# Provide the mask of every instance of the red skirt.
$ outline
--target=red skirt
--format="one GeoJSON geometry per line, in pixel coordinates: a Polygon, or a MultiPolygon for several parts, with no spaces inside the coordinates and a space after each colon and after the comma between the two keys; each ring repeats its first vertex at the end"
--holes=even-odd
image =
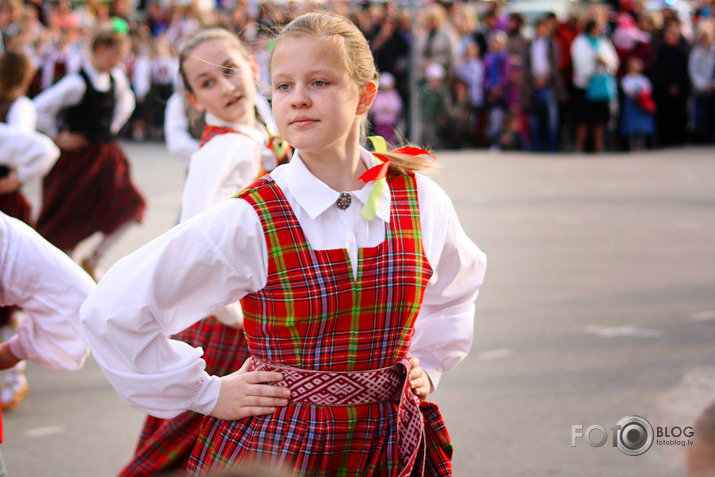
{"type": "Polygon", "coordinates": [[[131,181],[129,164],[119,143],[115,141],[110,143],[92,144],[79,151],[67,151],[63,152],[54,167],[45,178],[43,184],[43,205],[37,224],[37,231],[50,242],[62,250],[69,251],[74,249],[78,243],[97,232],[109,234],[122,225],[131,221],[141,221],[146,205],[144,198],[131,181]]]}
{"type": "Polygon", "coordinates": [[[11,217],[16,218],[30,225],[31,211],[30,204],[26,197],[18,190],[7,194],[0,195],[0,211],[11,217]]]}
{"type": "MultiPolygon", "coordinates": [[[[188,411],[170,419],[162,419],[147,415],[132,461],[118,474],[122,477],[148,477],[173,471],[181,474],[185,473],[191,453],[197,440],[204,416],[200,414],[188,411]]],[[[226,326],[212,316],[175,335],[173,339],[183,341],[195,347],[202,347],[204,351],[203,357],[206,362],[206,371],[211,375],[223,376],[238,370],[249,355],[243,332],[226,326]]]]}

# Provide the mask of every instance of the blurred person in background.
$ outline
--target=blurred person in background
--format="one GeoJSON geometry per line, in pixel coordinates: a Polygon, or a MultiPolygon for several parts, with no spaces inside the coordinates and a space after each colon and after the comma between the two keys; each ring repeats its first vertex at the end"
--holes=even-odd
{"type": "Polygon", "coordinates": [[[603,33],[602,25],[592,18],[586,22],[583,32],[576,37],[571,46],[571,55],[573,63],[573,82],[574,86],[572,104],[576,126],[575,133],[575,148],[577,152],[584,152],[589,136],[593,141],[593,151],[599,153],[605,151],[605,144],[606,130],[611,114],[610,110],[611,102],[615,97],[593,99],[589,93],[589,89],[593,84],[593,79],[597,74],[610,75],[615,75],[619,65],[618,56],[611,42],[603,33]]]}
{"type": "Polygon", "coordinates": [[[623,93],[620,131],[622,136],[627,140],[629,151],[637,151],[645,149],[647,144],[651,142],[655,132],[654,112],[656,107],[652,97],[652,86],[650,81],[643,73],[643,61],[637,57],[631,57],[626,66],[626,73],[621,80],[621,86],[623,93]]]}
{"type": "Polygon", "coordinates": [[[502,31],[497,31],[491,36],[489,50],[483,57],[484,69],[485,113],[487,117],[486,134],[490,146],[497,150],[499,146],[499,138],[503,129],[505,111],[507,100],[507,85],[510,79],[510,56],[507,50],[507,35],[502,31]]]}
{"type": "Polygon", "coordinates": [[[693,90],[693,117],[695,141],[702,144],[708,144],[712,142],[715,129],[715,57],[714,32],[712,20],[700,22],[697,35],[698,41],[689,53],[688,62],[688,72],[693,90]]]}
{"type": "Polygon", "coordinates": [[[379,88],[372,106],[372,120],[375,134],[384,138],[387,143],[392,145],[396,143],[396,136],[395,132],[403,109],[403,103],[401,98],[395,87],[395,81],[394,76],[386,72],[380,74],[379,84],[379,88]]]}
{"type": "Polygon", "coordinates": [[[446,10],[440,4],[432,4],[426,8],[423,16],[424,28],[416,37],[414,47],[417,60],[418,77],[425,79],[426,75],[426,70],[428,66],[435,63],[441,65],[448,77],[455,62],[458,42],[458,38],[455,31],[447,20],[446,10]]]}
{"type": "Polygon", "coordinates": [[[535,38],[530,42],[524,70],[524,80],[526,91],[524,106],[528,116],[531,151],[541,151],[556,152],[559,148],[559,125],[558,102],[563,94],[561,80],[558,69],[558,63],[556,46],[551,36],[550,25],[546,18],[540,18],[535,24],[535,38]]]}
{"type": "MultiPolygon", "coordinates": [[[[467,140],[467,144],[473,146],[483,146],[485,143],[483,135],[484,83],[484,65],[479,54],[479,48],[476,42],[470,42],[466,46],[463,56],[459,61],[456,67],[456,75],[457,81],[462,81],[466,89],[466,97],[461,101],[466,102],[467,115],[467,123],[465,127],[468,132],[469,139],[467,140]]],[[[455,97],[459,97],[459,95],[455,93],[455,97]]]]}
{"type": "Polygon", "coordinates": [[[436,62],[429,65],[426,70],[426,80],[419,90],[419,103],[422,132],[422,138],[418,142],[427,146],[433,149],[437,149],[444,146],[444,134],[449,122],[449,95],[446,83],[446,73],[444,67],[439,63],[436,62]]]}
{"type": "Polygon", "coordinates": [[[685,144],[687,137],[687,129],[688,119],[687,108],[689,97],[690,80],[688,76],[688,60],[689,50],[686,42],[682,41],[682,37],[679,24],[671,21],[666,27],[663,36],[662,44],[656,49],[653,77],[654,98],[657,105],[656,121],[660,146],[677,146],[685,144]]]}

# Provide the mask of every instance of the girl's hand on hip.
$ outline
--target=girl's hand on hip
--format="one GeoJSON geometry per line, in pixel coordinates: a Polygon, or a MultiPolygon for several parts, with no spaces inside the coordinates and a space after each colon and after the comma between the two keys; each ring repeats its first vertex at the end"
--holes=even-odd
{"type": "Polygon", "coordinates": [[[419,365],[419,359],[416,357],[409,357],[411,369],[409,378],[410,382],[410,386],[414,394],[421,400],[425,400],[429,394],[431,389],[431,382],[428,376],[423,369],[419,365]]]}
{"type": "Polygon", "coordinates": [[[55,143],[61,150],[66,151],[76,151],[81,149],[87,146],[88,142],[86,138],[83,134],[79,133],[71,133],[67,131],[64,131],[59,134],[53,138],[55,143]]]}
{"type": "Polygon", "coordinates": [[[221,377],[221,387],[219,397],[211,415],[220,419],[229,420],[235,420],[247,417],[273,413],[277,407],[286,406],[290,395],[290,389],[266,384],[283,380],[281,373],[268,371],[248,371],[251,361],[250,357],[239,370],[229,375],[221,377]]]}

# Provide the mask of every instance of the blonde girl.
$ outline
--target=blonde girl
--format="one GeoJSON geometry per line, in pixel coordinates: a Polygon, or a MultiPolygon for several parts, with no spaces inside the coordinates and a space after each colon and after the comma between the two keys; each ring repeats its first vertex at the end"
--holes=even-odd
{"type": "Polygon", "coordinates": [[[432,163],[414,149],[383,157],[389,165],[360,146],[367,114],[377,89],[377,74],[367,41],[353,24],[341,16],[314,12],[294,19],[277,38],[270,63],[273,107],[279,132],[296,150],[290,162],[277,168],[234,199],[224,202],[182,224],[116,264],[84,305],[82,316],[87,337],[100,365],[126,402],[152,413],[171,416],[188,408],[211,415],[204,423],[189,464],[189,475],[201,475],[252,462],[290,470],[295,475],[451,475],[451,445],[436,405],[418,399],[438,385],[440,373],[461,361],[471,346],[474,303],[485,272],[485,256],[463,231],[448,196],[432,181],[413,170],[432,163]],[[190,325],[205,312],[241,299],[250,358],[240,372],[219,378],[205,373],[199,351],[164,338],[166,333],[190,325]],[[408,354],[419,358],[420,382],[413,392],[408,354]]]}
{"type": "MultiPolygon", "coordinates": [[[[200,148],[192,155],[182,199],[181,221],[185,221],[213,205],[231,198],[262,175],[264,170],[274,168],[277,159],[269,145],[271,131],[275,128],[270,107],[257,93],[258,70],[256,62],[236,36],[221,28],[209,28],[198,31],[187,39],[179,54],[179,71],[186,98],[194,110],[204,114],[206,124],[200,142],[200,148]]],[[[186,469],[191,451],[198,436],[203,416],[190,410],[170,419],[162,419],[151,416],[147,417],[133,458],[118,475],[125,477],[151,476],[160,473],[186,469]]],[[[242,317],[240,306],[236,303],[213,310],[212,315],[172,337],[203,350],[208,372],[214,375],[222,376],[238,370],[249,355],[241,328],[242,317]]]]}

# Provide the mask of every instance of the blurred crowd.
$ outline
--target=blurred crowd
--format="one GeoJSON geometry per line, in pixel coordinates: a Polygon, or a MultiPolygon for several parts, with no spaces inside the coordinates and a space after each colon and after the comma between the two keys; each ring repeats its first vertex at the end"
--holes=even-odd
{"type": "Polygon", "coordinates": [[[137,108],[122,134],[135,140],[162,139],[166,101],[180,86],[178,76],[177,52],[187,34],[202,25],[222,25],[240,37],[251,49],[260,66],[267,96],[267,64],[273,31],[307,9],[331,9],[347,16],[362,30],[371,44],[380,74],[380,90],[371,114],[373,131],[398,144],[403,137],[433,148],[481,148],[542,151],[583,151],[632,150],[680,145],[687,143],[711,144],[715,138],[715,0],[694,1],[685,17],[674,9],[646,9],[643,0],[584,2],[564,16],[549,12],[526,18],[511,1],[427,3],[414,10],[401,2],[360,3],[272,2],[209,0],[194,1],[144,0],[81,1],[3,0],[0,4],[0,25],[3,49],[23,50],[33,61],[37,70],[28,96],[34,96],[66,75],[81,68],[84,49],[96,28],[111,28],[128,32],[133,46],[123,62],[137,100],[137,108]]]}

